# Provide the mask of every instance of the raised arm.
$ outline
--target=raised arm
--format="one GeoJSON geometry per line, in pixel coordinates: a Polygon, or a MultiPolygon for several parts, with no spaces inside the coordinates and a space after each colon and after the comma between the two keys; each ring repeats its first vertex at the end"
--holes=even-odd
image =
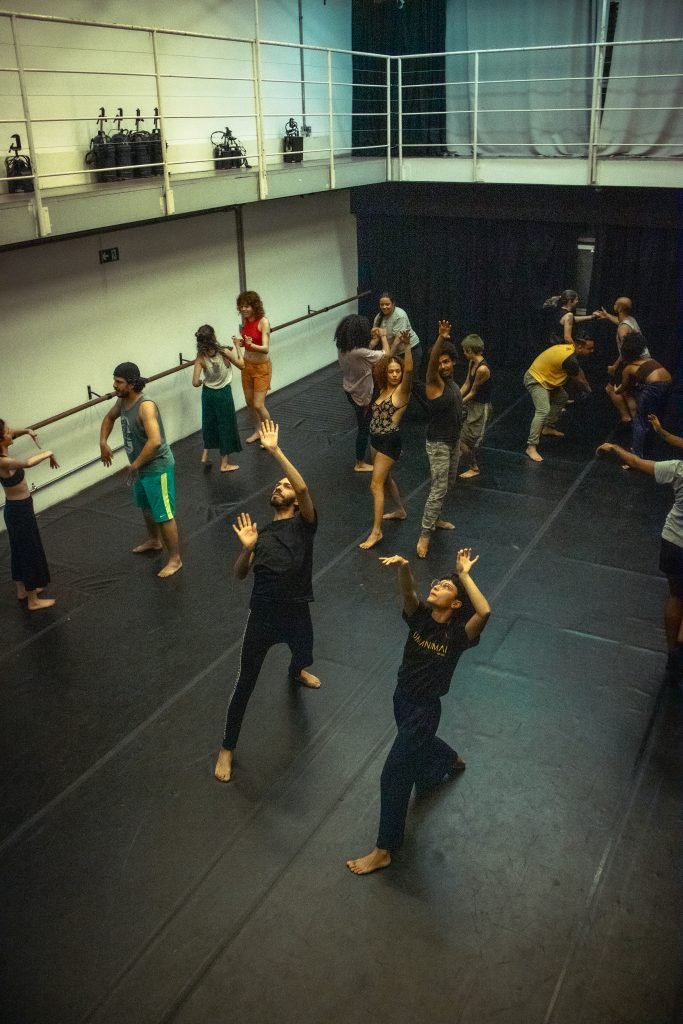
{"type": "Polygon", "coordinates": [[[603,320],[608,320],[614,324],[618,326],[619,321],[617,316],[609,313],[603,306],[598,310],[594,311],[593,317],[603,320]]]}
{"type": "Polygon", "coordinates": [[[390,566],[394,565],[398,566],[398,577],[399,591],[402,599],[404,612],[408,615],[414,614],[419,605],[419,598],[416,590],[414,578],[408,560],[399,555],[383,557],[378,558],[382,564],[386,566],[390,566]]]}
{"type": "Polygon", "coordinates": [[[111,466],[113,457],[113,453],[107,442],[116,421],[120,416],[121,410],[121,400],[119,399],[115,404],[105,415],[101,424],[99,441],[101,456],[101,460],[105,466],[111,466]]]}
{"type": "Polygon", "coordinates": [[[471,577],[470,572],[472,567],[479,559],[478,555],[472,555],[471,548],[463,548],[457,552],[455,567],[459,583],[472,605],[474,613],[465,625],[465,631],[469,640],[477,639],[486,625],[491,613],[491,608],[488,602],[471,577]]]}
{"type": "Polygon", "coordinates": [[[664,428],[658,418],[655,414],[649,414],[647,418],[655,432],[667,443],[671,446],[677,448],[683,448],[683,438],[677,435],[671,433],[664,428]]]}
{"type": "Polygon", "coordinates": [[[310,523],[315,522],[315,509],[307,486],[302,476],[299,472],[287,458],[278,445],[279,435],[279,426],[271,421],[263,421],[260,426],[259,431],[261,444],[264,449],[275,458],[295,492],[300,513],[303,519],[310,523]]]}
{"type": "Polygon", "coordinates": [[[440,388],[442,384],[438,369],[439,359],[441,355],[444,343],[451,338],[451,323],[445,319],[438,322],[438,334],[431,351],[426,372],[426,385],[429,387],[436,387],[440,388]]]}
{"type": "Polygon", "coordinates": [[[25,469],[35,466],[48,459],[50,460],[50,467],[55,469],[60,467],[54,456],[53,452],[49,450],[45,450],[37,453],[26,459],[18,459],[10,456],[2,457],[2,467],[8,470],[25,469]]]}
{"type": "Polygon", "coordinates": [[[10,428],[10,433],[13,439],[24,436],[28,436],[31,438],[38,448],[40,447],[36,432],[31,428],[10,428]]]}
{"type": "Polygon", "coordinates": [[[610,443],[604,443],[597,448],[596,455],[611,455],[617,458],[625,465],[654,477],[654,472],[655,462],[652,460],[647,460],[643,459],[631,452],[624,449],[617,445],[610,443]]]}

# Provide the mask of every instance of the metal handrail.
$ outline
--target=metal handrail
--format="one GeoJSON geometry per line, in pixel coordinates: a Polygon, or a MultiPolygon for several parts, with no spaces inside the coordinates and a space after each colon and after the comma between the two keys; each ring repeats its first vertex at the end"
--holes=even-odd
{"type": "MultiPolygon", "coordinates": [[[[29,429],[38,430],[78,413],[109,401],[116,397],[114,392],[109,392],[31,425],[29,429]]],[[[309,310],[308,313],[277,325],[271,328],[272,333],[313,318],[333,309],[371,294],[370,290],[366,290],[327,306],[318,310],[309,310]]],[[[181,359],[180,364],[146,378],[147,383],[153,382],[176,373],[193,365],[195,360],[185,360],[181,359]]]]}

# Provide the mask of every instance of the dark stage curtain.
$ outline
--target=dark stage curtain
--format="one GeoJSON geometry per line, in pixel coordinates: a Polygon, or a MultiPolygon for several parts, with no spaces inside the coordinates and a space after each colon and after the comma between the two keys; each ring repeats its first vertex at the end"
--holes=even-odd
{"type": "MultiPolygon", "coordinates": [[[[392,55],[441,52],[445,49],[446,17],[446,0],[406,0],[402,7],[394,0],[352,0],[352,49],[392,55]]],[[[403,142],[407,149],[405,155],[439,156],[445,145],[445,114],[431,114],[427,112],[445,110],[445,57],[432,57],[403,63],[403,86],[421,86],[403,90],[403,142]],[[422,86],[423,82],[436,82],[440,84],[422,86]]],[[[352,139],[355,155],[378,156],[379,150],[361,147],[386,145],[386,91],[379,89],[363,89],[363,85],[386,84],[385,68],[378,59],[355,57],[353,61],[353,114],[352,139]]],[[[391,97],[391,130],[393,147],[397,141],[397,86],[395,62],[391,62],[392,70],[391,97]]]]}
{"type": "MultiPolygon", "coordinates": [[[[661,227],[610,224],[596,228],[596,245],[588,309],[592,310],[604,305],[611,313],[614,300],[621,295],[629,296],[634,302],[634,314],[646,339],[652,355],[660,361],[676,376],[682,370],[678,337],[678,302],[681,272],[679,263],[680,233],[675,227],[670,230],[661,227]]],[[[612,356],[615,345],[613,324],[603,324],[600,333],[612,356]]]]}
{"type": "Polygon", "coordinates": [[[569,286],[574,277],[578,229],[576,225],[511,221],[493,221],[423,216],[359,215],[358,219],[360,288],[374,291],[362,312],[375,314],[378,295],[386,288],[406,311],[427,349],[436,337],[438,318],[451,319],[456,344],[468,333],[478,333],[485,341],[487,355],[493,366],[526,367],[547,344],[542,307],[545,299],[569,286]]]}

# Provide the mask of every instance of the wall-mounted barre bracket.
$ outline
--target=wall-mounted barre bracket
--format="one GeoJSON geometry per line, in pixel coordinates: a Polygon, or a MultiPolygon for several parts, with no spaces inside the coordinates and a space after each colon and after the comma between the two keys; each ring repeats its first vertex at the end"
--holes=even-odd
{"type": "Polygon", "coordinates": [[[312,309],[310,305],[307,305],[307,311],[309,316],[312,315],[318,314],[318,313],[322,312],[322,310],[318,310],[312,309]]]}
{"type": "Polygon", "coordinates": [[[182,352],[178,353],[179,365],[181,367],[186,366],[194,362],[194,358],[189,359],[183,356],[182,352]]]}
{"type": "Polygon", "coordinates": [[[94,398],[102,398],[103,396],[93,391],[90,385],[87,385],[88,400],[92,400],[94,398]]]}

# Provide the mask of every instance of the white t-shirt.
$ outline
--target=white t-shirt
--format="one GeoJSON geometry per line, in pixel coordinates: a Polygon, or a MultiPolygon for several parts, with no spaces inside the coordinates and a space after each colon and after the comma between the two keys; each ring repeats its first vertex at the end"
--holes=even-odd
{"type": "Polygon", "coordinates": [[[674,503],[666,518],[662,532],[662,538],[678,546],[683,548],[683,460],[668,460],[655,463],[654,472],[655,481],[659,484],[669,484],[673,486],[675,498],[674,503]]]}

